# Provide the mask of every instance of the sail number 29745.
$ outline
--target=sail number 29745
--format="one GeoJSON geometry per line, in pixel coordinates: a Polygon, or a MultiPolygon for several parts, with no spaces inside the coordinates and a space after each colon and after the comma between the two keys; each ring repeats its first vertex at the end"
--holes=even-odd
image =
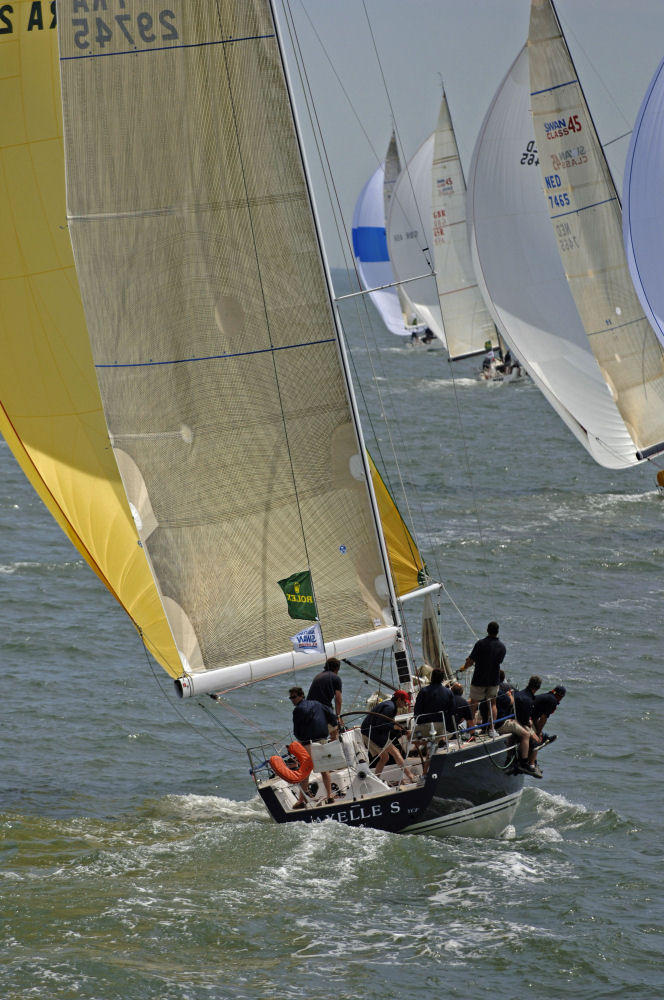
{"type": "MultiPolygon", "coordinates": [[[[177,40],[179,36],[175,21],[175,12],[164,8],[154,15],[146,10],[133,16],[126,12],[104,17],[73,17],[71,22],[74,33],[73,40],[78,49],[88,50],[92,44],[101,49],[110,44],[135,46],[142,43],[150,45],[156,42],[171,42],[177,40]]],[[[82,12],[88,8],[88,0],[74,0],[75,13],[82,12]]],[[[124,0],[120,0],[120,8],[124,7],[124,0]]]]}

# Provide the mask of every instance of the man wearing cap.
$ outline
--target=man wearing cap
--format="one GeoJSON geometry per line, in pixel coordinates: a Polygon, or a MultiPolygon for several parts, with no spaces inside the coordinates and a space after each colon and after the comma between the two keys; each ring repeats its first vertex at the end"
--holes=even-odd
{"type": "Polygon", "coordinates": [[[469,691],[471,710],[475,711],[478,705],[488,701],[491,706],[492,719],[496,718],[495,698],[498,691],[500,666],[506,654],[506,647],[498,638],[499,626],[497,622],[492,621],[487,624],[487,634],[485,638],[476,642],[470,654],[461,668],[461,672],[465,672],[469,666],[474,665],[474,670],[469,691]]]}
{"type": "Polygon", "coordinates": [[[551,743],[555,737],[547,736],[543,731],[548,719],[555,711],[563,697],[565,696],[566,690],[563,685],[558,685],[549,692],[539,694],[535,697],[533,706],[532,715],[535,732],[542,737],[544,742],[551,743]]]}
{"type": "Polygon", "coordinates": [[[400,751],[392,742],[393,737],[399,737],[404,731],[403,727],[394,721],[396,715],[407,712],[411,696],[403,690],[397,690],[390,697],[377,705],[365,716],[360,727],[363,740],[372,756],[378,758],[375,773],[379,776],[390,757],[402,768],[405,776],[412,782],[416,780],[410,769],[406,766],[400,751]]]}

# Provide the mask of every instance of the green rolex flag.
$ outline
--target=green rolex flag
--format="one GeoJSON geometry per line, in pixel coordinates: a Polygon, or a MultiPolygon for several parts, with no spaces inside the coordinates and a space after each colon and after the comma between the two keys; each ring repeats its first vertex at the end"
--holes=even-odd
{"type": "Polygon", "coordinates": [[[292,575],[277,582],[286,596],[288,604],[288,612],[291,618],[315,621],[318,617],[316,605],[313,594],[311,575],[309,571],[303,571],[292,575]]]}

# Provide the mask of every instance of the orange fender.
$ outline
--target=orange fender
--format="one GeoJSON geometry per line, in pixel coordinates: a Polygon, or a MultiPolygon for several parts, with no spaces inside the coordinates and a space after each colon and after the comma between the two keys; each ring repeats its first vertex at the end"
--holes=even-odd
{"type": "Polygon", "coordinates": [[[293,741],[287,748],[289,752],[298,762],[299,766],[298,770],[293,770],[287,767],[282,757],[277,755],[270,757],[269,762],[271,767],[275,773],[291,784],[297,784],[304,780],[309,776],[313,769],[313,761],[311,756],[305,748],[299,742],[293,741]]]}

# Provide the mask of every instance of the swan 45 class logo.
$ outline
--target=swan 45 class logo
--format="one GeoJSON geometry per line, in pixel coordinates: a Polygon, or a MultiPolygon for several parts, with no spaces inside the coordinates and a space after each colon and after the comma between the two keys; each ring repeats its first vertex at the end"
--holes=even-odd
{"type": "Polygon", "coordinates": [[[317,620],[318,616],[313,590],[311,575],[309,571],[302,571],[279,581],[278,584],[283,591],[288,603],[288,613],[291,618],[313,621],[317,620]]]}

